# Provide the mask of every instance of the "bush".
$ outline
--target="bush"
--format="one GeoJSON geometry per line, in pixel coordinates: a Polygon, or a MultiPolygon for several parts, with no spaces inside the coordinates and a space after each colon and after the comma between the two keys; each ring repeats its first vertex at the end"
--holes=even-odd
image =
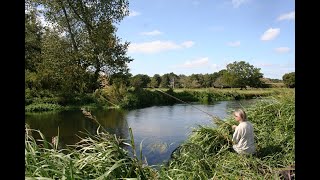
{"type": "Polygon", "coordinates": [[[25,107],[25,111],[28,112],[35,112],[46,111],[59,110],[63,107],[57,104],[41,103],[35,103],[33,104],[28,105],[25,107]]]}

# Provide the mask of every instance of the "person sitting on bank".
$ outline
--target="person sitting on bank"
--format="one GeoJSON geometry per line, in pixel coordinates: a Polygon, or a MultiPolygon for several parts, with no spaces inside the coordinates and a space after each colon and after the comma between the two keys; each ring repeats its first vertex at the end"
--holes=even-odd
{"type": "Polygon", "coordinates": [[[239,122],[239,126],[233,125],[232,128],[234,131],[232,139],[233,144],[233,148],[237,153],[242,154],[253,154],[256,152],[254,136],[254,129],[252,123],[247,120],[247,117],[245,111],[241,109],[237,109],[233,114],[236,121],[239,122]]]}

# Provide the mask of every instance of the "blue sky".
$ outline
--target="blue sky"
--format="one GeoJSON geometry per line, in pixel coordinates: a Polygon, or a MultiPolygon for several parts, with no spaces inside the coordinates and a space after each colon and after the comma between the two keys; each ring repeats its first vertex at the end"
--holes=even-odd
{"type": "Polygon", "coordinates": [[[124,41],[130,42],[127,55],[134,59],[129,65],[130,73],[134,75],[139,74],[145,74],[151,77],[155,74],[163,74],[172,72],[178,75],[183,73],[184,75],[214,73],[226,68],[226,65],[235,61],[245,61],[257,68],[261,68],[261,72],[266,78],[281,79],[284,74],[295,71],[295,0],[130,0],[129,9],[130,15],[126,17],[117,25],[118,29],[116,34],[124,41]]]}

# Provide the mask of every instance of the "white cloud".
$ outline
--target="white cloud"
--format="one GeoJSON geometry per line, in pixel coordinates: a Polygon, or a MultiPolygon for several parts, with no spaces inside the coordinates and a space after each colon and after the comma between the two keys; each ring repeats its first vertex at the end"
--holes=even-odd
{"type": "MultiPolygon", "coordinates": [[[[186,61],[182,64],[169,66],[171,67],[169,68],[175,69],[175,71],[178,71],[182,69],[188,69],[197,68],[202,71],[205,69],[209,70],[210,73],[215,72],[217,72],[221,70],[226,68],[226,65],[222,66],[224,65],[214,64],[210,64],[209,58],[207,57],[202,57],[198,58],[186,61]]],[[[185,74],[186,75],[191,73],[189,72],[181,72],[181,74],[185,74]]],[[[204,72],[200,72],[198,73],[202,73],[204,72]]],[[[192,72],[194,72],[193,70],[192,72]]]]}
{"type": "Polygon", "coordinates": [[[234,42],[228,42],[227,45],[233,47],[241,46],[240,45],[240,41],[236,41],[234,42]]]}
{"type": "Polygon", "coordinates": [[[153,36],[162,34],[163,33],[157,30],[153,30],[155,31],[146,32],[142,32],[141,35],[153,36]]]}
{"type": "Polygon", "coordinates": [[[186,41],[181,44],[181,45],[186,48],[189,48],[193,46],[194,44],[194,42],[192,41],[186,41]]]}
{"type": "Polygon", "coordinates": [[[241,5],[248,2],[248,0],[232,0],[232,4],[234,8],[237,8],[241,5]]]}
{"type": "Polygon", "coordinates": [[[132,17],[140,15],[141,13],[133,10],[129,12],[129,17],[132,17]]]}
{"type": "Polygon", "coordinates": [[[226,69],[221,66],[217,64],[213,64],[210,66],[212,70],[212,72],[217,72],[223,69],[226,69]]]}
{"type": "Polygon", "coordinates": [[[286,53],[290,51],[290,48],[286,47],[278,47],[280,48],[275,48],[275,51],[278,53],[286,53]]]}
{"type": "Polygon", "coordinates": [[[162,41],[158,40],[158,41],[147,42],[141,43],[134,43],[130,44],[128,48],[128,52],[135,53],[145,53],[149,54],[152,53],[156,53],[164,51],[179,49],[184,48],[188,48],[192,46],[193,44],[193,42],[192,41],[188,41],[184,42],[181,44],[180,45],[175,43],[171,41],[162,41]]]}
{"type": "Polygon", "coordinates": [[[280,32],[280,28],[271,28],[266,31],[264,33],[261,37],[261,40],[265,41],[272,40],[278,36],[280,32]]]}
{"type": "Polygon", "coordinates": [[[280,15],[277,19],[278,21],[287,20],[295,20],[295,11],[290,12],[285,14],[280,15]]]}
{"type": "Polygon", "coordinates": [[[180,65],[179,66],[179,67],[186,68],[192,68],[196,67],[207,66],[208,62],[209,62],[208,57],[202,57],[204,58],[200,58],[190,61],[186,61],[184,64],[180,65]]]}

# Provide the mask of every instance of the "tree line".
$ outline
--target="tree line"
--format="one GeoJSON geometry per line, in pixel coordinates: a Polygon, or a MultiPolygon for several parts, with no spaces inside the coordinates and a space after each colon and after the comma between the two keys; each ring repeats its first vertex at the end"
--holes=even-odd
{"type": "Polygon", "coordinates": [[[129,0],[112,0],[108,1],[90,0],[67,0],[63,1],[59,0],[46,1],[40,0],[27,0],[25,3],[25,86],[26,90],[34,92],[48,91],[52,93],[57,93],[62,96],[68,97],[76,94],[91,93],[100,88],[113,85],[130,87],[143,88],[149,87],[156,88],[199,88],[218,87],[223,88],[228,87],[239,88],[254,87],[252,88],[266,87],[269,82],[283,82],[289,87],[295,87],[294,76],[294,72],[283,75],[283,80],[264,78],[259,68],[257,68],[244,61],[235,61],[227,65],[226,69],[210,74],[175,75],[173,72],[162,75],[156,74],[152,77],[142,74],[132,75],[127,64],[134,60],[126,55],[129,44],[129,42],[122,42],[121,38],[116,35],[117,29],[115,25],[120,22],[123,18],[129,14],[129,0]],[[39,18],[41,14],[48,24],[43,26],[39,18]]]}
{"type": "Polygon", "coordinates": [[[244,61],[236,62],[228,64],[226,69],[221,70],[218,72],[203,74],[192,74],[188,76],[182,74],[178,75],[172,72],[168,73],[162,75],[156,74],[151,77],[147,75],[143,74],[138,74],[134,76],[130,76],[128,81],[128,85],[137,88],[208,88],[212,87],[217,88],[245,88],[249,87],[256,88],[265,88],[270,87],[270,84],[275,83],[284,83],[288,87],[294,87],[295,82],[294,77],[294,72],[285,74],[282,80],[276,79],[264,78],[262,73],[260,73],[260,69],[255,67],[244,61]]]}

